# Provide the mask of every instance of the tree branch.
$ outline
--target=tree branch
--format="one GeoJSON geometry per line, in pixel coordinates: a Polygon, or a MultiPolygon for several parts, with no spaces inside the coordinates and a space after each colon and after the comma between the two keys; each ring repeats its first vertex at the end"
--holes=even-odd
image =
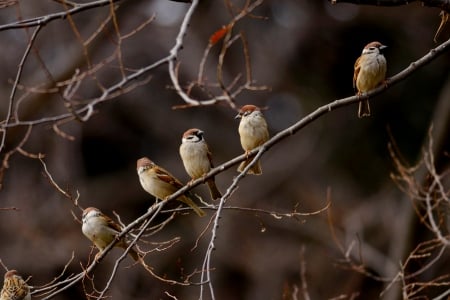
{"type": "Polygon", "coordinates": [[[83,4],[77,4],[71,9],[43,16],[22,20],[21,20],[3,25],[0,26],[0,31],[3,31],[12,29],[34,27],[39,26],[43,26],[54,20],[61,19],[66,19],[69,15],[72,16],[78,13],[95,8],[109,5],[112,3],[119,2],[122,0],[99,0],[83,4]]]}
{"type": "Polygon", "coordinates": [[[364,93],[360,96],[356,95],[336,100],[320,107],[304,117],[291,126],[279,132],[258,148],[252,150],[245,154],[240,155],[220,165],[212,170],[204,176],[191,182],[173,194],[170,198],[174,199],[196,186],[204,182],[208,179],[241,162],[260,153],[264,153],[277,143],[294,134],[315,120],[329,112],[339,108],[360,102],[363,98],[370,98],[384,92],[394,85],[407,78],[420,68],[426,65],[450,49],[450,39],[437,47],[432,49],[422,57],[412,63],[406,68],[395,75],[387,79],[387,85],[381,85],[368,93],[364,93]]]}
{"type": "Polygon", "coordinates": [[[406,5],[412,2],[421,2],[422,5],[430,7],[436,7],[448,12],[450,12],[450,0],[327,0],[333,4],[342,3],[350,3],[360,5],[386,6],[387,7],[406,5]]]}

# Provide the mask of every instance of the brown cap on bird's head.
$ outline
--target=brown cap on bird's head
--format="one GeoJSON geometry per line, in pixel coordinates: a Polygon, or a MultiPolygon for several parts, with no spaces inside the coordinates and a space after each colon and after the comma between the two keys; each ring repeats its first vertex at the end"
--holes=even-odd
{"type": "Polygon", "coordinates": [[[387,46],[382,44],[381,43],[377,41],[374,41],[369,43],[364,47],[363,51],[364,53],[364,50],[368,50],[370,49],[375,50],[373,49],[378,48],[380,51],[386,48],[387,48],[387,46]]]}
{"type": "Polygon", "coordinates": [[[197,128],[192,128],[187,130],[186,130],[183,134],[182,138],[186,138],[191,135],[200,136],[202,136],[204,132],[201,130],[197,128]]]}
{"type": "Polygon", "coordinates": [[[11,277],[15,275],[19,275],[18,274],[17,270],[16,270],[12,269],[14,270],[9,270],[9,271],[5,273],[4,277],[5,279],[11,277]]]}
{"type": "Polygon", "coordinates": [[[237,119],[242,117],[243,116],[247,115],[254,111],[260,111],[262,110],[258,107],[254,105],[249,104],[241,107],[238,114],[235,118],[237,119]]]}
{"type": "Polygon", "coordinates": [[[137,169],[141,168],[142,167],[146,168],[150,167],[155,164],[150,160],[150,159],[146,157],[143,157],[137,160],[137,169]]]}
{"type": "Polygon", "coordinates": [[[83,219],[90,211],[99,211],[97,208],[93,207],[88,207],[84,209],[82,215],[83,219]]]}

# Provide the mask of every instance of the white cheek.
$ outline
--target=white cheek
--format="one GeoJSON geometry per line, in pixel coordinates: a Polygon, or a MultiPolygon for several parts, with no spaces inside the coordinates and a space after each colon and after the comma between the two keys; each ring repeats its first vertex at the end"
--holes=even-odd
{"type": "Polygon", "coordinates": [[[84,232],[91,235],[95,235],[96,230],[100,224],[99,225],[98,218],[94,217],[93,216],[88,214],[83,223],[82,229],[83,231],[84,232]]]}
{"type": "Polygon", "coordinates": [[[83,223],[82,227],[82,231],[86,236],[90,238],[94,235],[94,231],[93,227],[91,223],[87,218],[83,223]]]}

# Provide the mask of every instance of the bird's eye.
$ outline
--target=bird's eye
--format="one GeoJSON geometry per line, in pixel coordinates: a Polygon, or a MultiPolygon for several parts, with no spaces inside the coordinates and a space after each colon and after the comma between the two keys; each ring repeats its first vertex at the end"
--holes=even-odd
{"type": "Polygon", "coordinates": [[[371,47],[368,49],[373,50],[377,49],[375,48],[377,47],[371,47]]]}

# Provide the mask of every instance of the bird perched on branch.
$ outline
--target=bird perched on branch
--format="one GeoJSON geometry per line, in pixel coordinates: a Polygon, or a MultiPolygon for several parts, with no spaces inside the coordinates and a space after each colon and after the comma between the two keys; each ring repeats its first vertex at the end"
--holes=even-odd
{"type": "MultiPolygon", "coordinates": [[[[375,41],[365,46],[360,57],[356,61],[354,66],[353,87],[357,90],[357,94],[360,95],[374,89],[384,81],[385,81],[387,67],[387,63],[382,51],[387,47],[379,42],[375,41]]],[[[359,102],[358,115],[359,118],[367,116],[370,116],[370,107],[368,99],[359,102]]]]}
{"type": "MultiPolygon", "coordinates": [[[[93,207],[89,207],[84,210],[82,216],[82,232],[89,240],[93,242],[95,246],[100,250],[99,254],[110,244],[115,240],[118,234],[122,231],[122,227],[100,211],[99,209],[93,207]]],[[[129,245],[124,236],[115,244],[115,247],[119,247],[125,249],[127,249],[129,245]]],[[[137,251],[133,248],[131,248],[128,253],[136,261],[141,261],[141,257],[139,256],[137,251]]]]}
{"type": "MultiPolygon", "coordinates": [[[[213,167],[212,160],[212,156],[207,144],[203,136],[204,133],[201,129],[193,128],[184,132],[179,150],[180,155],[187,174],[194,180],[200,178],[209,172],[213,167]]],[[[214,177],[210,177],[206,182],[210,191],[212,200],[221,198],[221,194],[216,185],[214,177]]]]}
{"type": "MultiPolygon", "coordinates": [[[[240,110],[238,114],[235,118],[240,120],[238,131],[240,136],[240,140],[242,147],[245,151],[247,153],[265,143],[269,138],[268,127],[260,108],[254,105],[245,105],[240,110]]],[[[247,174],[261,175],[262,171],[259,159],[249,170],[247,174]]],[[[238,168],[238,172],[242,172],[247,165],[253,160],[250,158],[241,163],[238,168]]]]}
{"type": "Polygon", "coordinates": [[[30,300],[31,298],[30,289],[27,283],[21,277],[16,270],[10,270],[5,273],[3,287],[0,293],[0,300],[30,300]]]}
{"type": "MultiPolygon", "coordinates": [[[[147,157],[144,157],[137,160],[137,172],[142,186],[144,190],[153,196],[159,199],[164,200],[184,186],[183,184],[170,173],[157,165],[147,157]]],[[[205,215],[204,211],[197,206],[194,202],[192,193],[187,192],[186,195],[182,195],[177,198],[177,200],[183,202],[191,207],[200,217],[205,215]]]]}

